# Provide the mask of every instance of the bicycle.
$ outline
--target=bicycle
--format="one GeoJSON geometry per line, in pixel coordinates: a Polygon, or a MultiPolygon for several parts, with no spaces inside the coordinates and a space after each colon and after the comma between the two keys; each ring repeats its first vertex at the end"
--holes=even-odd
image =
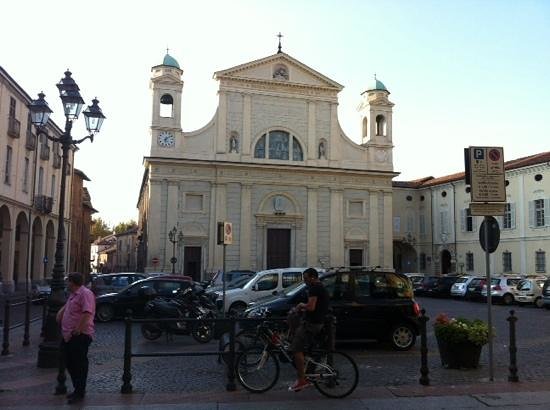
{"type": "MultiPolygon", "coordinates": [[[[261,345],[257,344],[247,348],[237,357],[236,366],[237,379],[244,388],[253,393],[260,393],[268,391],[277,383],[280,373],[280,362],[290,363],[295,367],[292,354],[289,350],[290,344],[283,334],[271,329],[272,322],[266,321],[257,326],[257,340],[262,341],[261,345]]],[[[343,352],[314,347],[305,353],[306,379],[313,384],[320,393],[331,398],[344,398],[353,392],[357,386],[359,377],[357,365],[351,357],[343,352]]],[[[326,337],[326,332],[322,332],[321,341],[326,337]]]]}

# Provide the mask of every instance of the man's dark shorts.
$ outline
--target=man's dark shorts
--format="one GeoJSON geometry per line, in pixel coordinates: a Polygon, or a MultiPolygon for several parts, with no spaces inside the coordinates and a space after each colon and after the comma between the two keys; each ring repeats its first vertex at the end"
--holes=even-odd
{"type": "Polygon", "coordinates": [[[318,336],[323,328],[323,324],[317,324],[306,322],[302,322],[302,324],[297,328],[292,340],[289,350],[293,352],[303,352],[307,350],[312,344],[316,336],[318,336]]]}

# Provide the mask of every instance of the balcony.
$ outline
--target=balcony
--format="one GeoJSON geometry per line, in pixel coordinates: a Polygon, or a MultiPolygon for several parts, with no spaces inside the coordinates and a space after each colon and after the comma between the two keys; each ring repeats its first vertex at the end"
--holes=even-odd
{"type": "Polygon", "coordinates": [[[20,136],[20,121],[18,120],[14,117],[9,117],[8,124],[8,135],[15,138],[19,138],[20,136]]]}
{"type": "Polygon", "coordinates": [[[45,213],[43,214],[48,214],[52,212],[53,202],[53,198],[51,197],[46,196],[42,195],[36,195],[34,199],[34,208],[40,212],[45,213]]]}
{"type": "Polygon", "coordinates": [[[34,151],[36,148],[37,138],[29,129],[26,134],[26,141],[25,146],[27,150],[34,151]]]}
{"type": "Polygon", "coordinates": [[[40,154],[40,158],[43,160],[49,160],[50,154],[50,148],[49,146],[45,144],[41,144],[40,154]]]}

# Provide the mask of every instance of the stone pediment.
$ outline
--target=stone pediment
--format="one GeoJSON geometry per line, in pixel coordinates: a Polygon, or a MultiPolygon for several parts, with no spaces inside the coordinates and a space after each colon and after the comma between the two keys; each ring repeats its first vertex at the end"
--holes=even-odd
{"type": "Polygon", "coordinates": [[[220,80],[233,80],[252,81],[265,83],[282,84],[328,89],[339,91],[343,89],[343,86],[302,63],[285,53],[278,53],[273,55],[214,73],[214,78],[220,80]]]}

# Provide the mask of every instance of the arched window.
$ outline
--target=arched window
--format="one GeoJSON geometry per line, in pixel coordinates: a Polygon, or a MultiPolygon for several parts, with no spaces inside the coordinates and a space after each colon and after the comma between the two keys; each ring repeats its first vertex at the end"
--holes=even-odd
{"type": "Polygon", "coordinates": [[[376,135],[386,136],[386,120],[384,116],[383,115],[379,115],[377,116],[376,117],[376,135]]]}
{"type": "Polygon", "coordinates": [[[368,122],[367,117],[365,117],[363,118],[362,131],[362,136],[363,138],[367,138],[368,134],[368,122]]]}
{"type": "Polygon", "coordinates": [[[162,117],[169,118],[173,117],[173,100],[172,96],[168,94],[165,94],[161,96],[160,101],[160,116],[162,117]]]}
{"type": "Polygon", "coordinates": [[[281,160],[303,161],[303,150],[297,138],[289,134],[287,131],[275,130],[262,135],[256,144],[254,152],[254,158],[265,158],[281,160]]]}

